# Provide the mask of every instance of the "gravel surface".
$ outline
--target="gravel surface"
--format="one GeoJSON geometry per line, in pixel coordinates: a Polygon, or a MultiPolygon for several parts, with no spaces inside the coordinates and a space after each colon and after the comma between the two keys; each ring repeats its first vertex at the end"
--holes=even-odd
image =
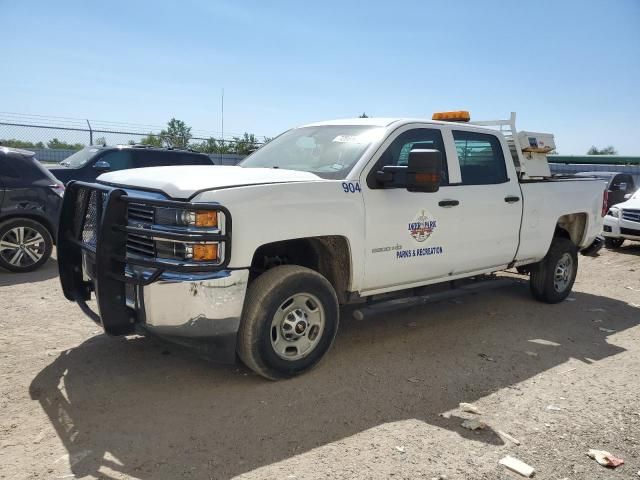
{"type": "Polygon", "coordinates": [[[508,454],[533,466],[539,479],[634,479],[640,467],[640,245],[635,244],[592,258],[580,257],[580,273],[570,299],[556,306],[534,302],[524,281],[485,293],[356,321],[344,317],[335,346],[321,366],[300,378],[270,383],[239,366],[216,366],[179,349],[140,337],[108,338],[60,293],[55,260],[36,273],[17,275],[0,272],[0,479],[49,478],[223,479],[392,478],[502,479],[519,477],[497,463],[508,454]],[[590,448],[606,450],[626,460],[615,471],[601,466],[585,454],[590,448]],[[474,418],[486,423],[486,428],[473,431],[460,427],[464,420],[474,418]],[[459,402],[474,403],[481,415],[461,411],[459,402]],[[519,446],[499,434],[499,430],[520,441],[519,446]]]}

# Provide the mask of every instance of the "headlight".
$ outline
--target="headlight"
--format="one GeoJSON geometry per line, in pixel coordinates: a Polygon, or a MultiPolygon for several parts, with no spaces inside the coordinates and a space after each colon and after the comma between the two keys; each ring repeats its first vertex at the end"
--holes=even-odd
{"type": "Polygon", "coordinates": [[[612,216],[616,218],[618,218],[620,213],[620,209],[616,207],[612,207],[608,210],[607,215],[612,216]]]}
{"type": "Polygon", "coordinates": [[[220,218],[221,213],[217,211],[207,210],[187,210],[175,208],[167,208],[161,207],[156,209],[155,213],[156,223],[160,225],[193,227],[217,229],[221,223],[220,218]]]}
{"type": "Polygon", "coordinates": [[[153,240],[149,234],[129,233],[127,245],[127,251],[129,255],[140,256],[154,256],[160,260],[168,260],[187,263],[222,264],[228,251],[226,247],[226,215],[222,210],[204,209],[198,209],[198,204],[187,209],[179,206],[147,206],[142,203],[133,203],[129,206],[128,215],[129,225],[153,234],[153,240]]]}

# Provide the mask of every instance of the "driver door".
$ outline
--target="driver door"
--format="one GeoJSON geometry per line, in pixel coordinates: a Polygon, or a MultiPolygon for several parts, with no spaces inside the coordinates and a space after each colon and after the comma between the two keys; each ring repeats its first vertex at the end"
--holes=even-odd
{"type": "MultiPolygon", "coordinates": [[[[450,132],[433,125],[421,126],[415,124],[401,127],[382,145],[380,151],[363,173],[362,179],[366,229],[365,242],[365,272],[362,291],[374,291],[407,285],[448,276],[455,270],[460,243],[458,239],[463,231],[459,209],[452,208],[456,202],[448,196],[449,171],[443,133],[450,136],[450,132]],[[406,190],[406,178],[401,174],[396,174],[391,184],[380,185],[376,180],[374,173],[386,165],[407,165],[409,152],[419,148],[439,150],[442,154],[443,166],[440,191],[434,193],[410,192],[406,190]]],[[[455,151],[452,162],[456,162],[455,151]]]]}

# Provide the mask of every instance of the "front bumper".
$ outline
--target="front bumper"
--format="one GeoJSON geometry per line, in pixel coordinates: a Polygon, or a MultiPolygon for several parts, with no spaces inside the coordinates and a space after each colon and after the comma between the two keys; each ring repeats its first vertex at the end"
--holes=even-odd
{"type": "MultiPolygon", "coordinates": [[[[58,260],[62,287],[66,298],[77,303],[86,314],[103,327],[106,334],[123,335],[137,332],[154,335],[195,348],[208,357],[223,361],[235,361],[235,341],[243,306],[249,273],[247,269],[228,269],[228,255],[220,265],[170,262],[155,258],[141,258],[129,255],[126,248],[127,234],[131,231],[154,238],[177,238],[191,242],[214,240],[230,245],[230,217],[228,211],[224,210],[227,224],[224,230],[215,234],[190,232],[183,234],[169,233],[139,226],[132,229],[127,219],[127,204],[137,202],[215,210],[223,208],[216,204],[196,204],[138,197],[123,190],[102,185],[75,182],[68,185],[65,195],[58,237],[58,260]],[[87,305],[94,292],[98,307],[96,313],[87,305]],[[97,220],[88,227],[89,211],[97,220]],[[92,197],[95,205],[86,205],[92,197]]],[[[224,251],[231,253],[228,245],[224,251]]]]}
{"type": "Polygon", "coordinates": [[[640,222],[636,222],[627,220],[609,215],[605,215],[603,222],[603,236],[613,238],[622,238],[630,240],[640,241],[640,222]]]}

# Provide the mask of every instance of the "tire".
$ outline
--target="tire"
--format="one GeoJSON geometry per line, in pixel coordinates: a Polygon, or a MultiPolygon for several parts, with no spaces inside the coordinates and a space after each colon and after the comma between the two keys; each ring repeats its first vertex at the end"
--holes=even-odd
{"type": "Polygon", "coordinates": [[[624,242],[625,238],[619,238],[605,237],[605,246],[609,249],[613,249],[620,248],[624,242]]]}
{"type": "Polygon", "coordinates": [[[250,284],[244,303],[243,313],[237,340],[237,353],[246,366],[266,378],[274,380],[296,376],[314,367],[322,358],[330,348],[337,332],[339,321],[339,308],[336,293],[327,279],[315,271],[304,267],[292,265],[274,267],[261,275],[250,284]]]}
{"type": "Polygon", "coordinates": [[[570,294],[577,274],[578,264],[577,248],[572,241],[566,238],[558,237],[554,238],[547,254],[543,260],[531,266],[530,285],[531,292],[536,299],[540,301],[552,304],[561,302],[570,294]]]}
{"type": "Polygon", "coordinates": [[[39,222],[25,218],[14,218],[0,224],[0,267],[16,273],[33,271],[42,266],[50,257],[53,246],[52,236],[47,228],[39,222]]]}

